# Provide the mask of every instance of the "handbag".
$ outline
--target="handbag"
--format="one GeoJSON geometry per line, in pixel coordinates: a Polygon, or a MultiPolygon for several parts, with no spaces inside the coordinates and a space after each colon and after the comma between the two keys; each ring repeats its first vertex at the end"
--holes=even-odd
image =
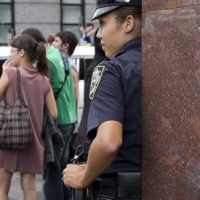
{"type": "Polygon", "coordinates": [[[17,68],[17,95],[14,104],[11,106],[7,105],[5,95],[0,102],[0,149],[23,149],[29,146],[32,140],[33,132],[33,131],[29,114],[29,110],[28,105],[27,107],[21,97],[20,80],[20,72],[17,68]]]}

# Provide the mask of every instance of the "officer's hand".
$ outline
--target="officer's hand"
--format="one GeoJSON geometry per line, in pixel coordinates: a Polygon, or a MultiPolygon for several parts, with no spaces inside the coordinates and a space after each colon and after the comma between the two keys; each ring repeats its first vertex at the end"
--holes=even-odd
{"type": "Polygon", "coordinates": [[[74,189],[81,189],[86,187],[88,185],[85,185],[82,179],[85,167],[85,163],[84,165],[68,164],[70,165],[67,165],[65,169],[63,171],[63,177],[62,179],[66,187],[70,187],[74,189]]]}

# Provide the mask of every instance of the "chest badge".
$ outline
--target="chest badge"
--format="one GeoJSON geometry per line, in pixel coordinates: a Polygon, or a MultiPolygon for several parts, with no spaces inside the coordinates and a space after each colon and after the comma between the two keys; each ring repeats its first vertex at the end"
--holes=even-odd
{"type": "Polygon", "coordinates": [[[93,100],[98,87],[102,77],[105,67],[104,65],[99,65],[94,69],[91,82],[90,87],[89,97],[92,101],[93,100]]]}

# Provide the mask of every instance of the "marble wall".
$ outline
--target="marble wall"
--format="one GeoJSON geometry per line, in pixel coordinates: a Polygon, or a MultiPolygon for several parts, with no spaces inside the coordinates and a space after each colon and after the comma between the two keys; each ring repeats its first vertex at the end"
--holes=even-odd
{"type": "Polygon", "coordinates": [[[143,93],[143,196],[142,200],[200,200],[200,0],[143,0],[143,93]]]}

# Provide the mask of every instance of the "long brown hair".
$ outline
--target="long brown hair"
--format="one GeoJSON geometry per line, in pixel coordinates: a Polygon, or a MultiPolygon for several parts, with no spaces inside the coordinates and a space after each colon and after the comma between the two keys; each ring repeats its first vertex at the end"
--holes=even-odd
{"type": "Polygon", "coordinates": [[[29,35],[23,34],[15,38],[11,44],[11,46],[16,48],[18,49],[22,49],[26,52],[27,56],[27,57],[32,63],[36,62],[36,65],[40,73],[41,73],[48,76],[48,62],[46,58],[46,49],[44,45],[44,43],[37,43],[35,39],[29,35]]]}

